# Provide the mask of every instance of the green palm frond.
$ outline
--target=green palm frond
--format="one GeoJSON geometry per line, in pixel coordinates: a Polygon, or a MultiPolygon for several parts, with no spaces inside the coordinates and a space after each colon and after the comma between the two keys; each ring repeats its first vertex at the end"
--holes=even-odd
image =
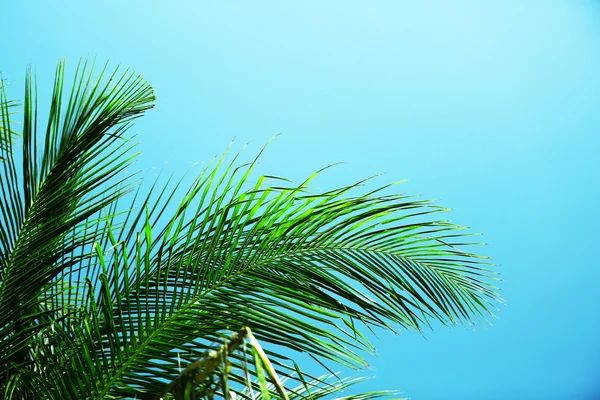
{"type": "MultiPolygon", "coordinates": [[[[470,252],[471,234],[440,217],[447,210],[430,202],[390,192],[397,186],[389,185],[365,193],[369,180],[321,193],[310,187],[323,172],[319,171],[297,186],[281,177],[253,175],[258,157],[251,162],[217,160],[196,178],[179,202],[174,195],[182,183],[154,184],[146,195],[140,188],[124,207],[122,196],[133,186],[129,177],[122,178],[124,169],[132,161],[130,140],[122,136],[130,121],[152,106],[152,89],[137,75],[114,73],[104,85],[96,82],[83,64],[69,96],[63,96],[63,64],[59,64],[49,122],[43,143],[35,142],[35,91],[28,77],[24,111],[22,171],[18,171],[12,144],[3,153],[1,211],[0,309],[7,310],[0,317],[0,363],[10,377],[4,390],[31,388],[34,397],[103,399],[118,398],[152,399],[185,369],[243,327],[251,327],[293,398],[304,397],[308,382],[288,358],[295,352],[305,352],[326,367],[331,361],[356,368],[367,365],[360,353],[374,349],[362,332],[373,327],[421,330],[435,320],[445,324],[471,324],[487,317],[498,299],[497,277],[488,259],[470,252]]],[[[233,387],[248,384],[244,366],[250,352],[230,354],[231,373],[226,377],[233,387]]],[[[382,393],[355,397],[349,399],[375,398],[382,393]]],[[[6,121],[3,132],[11,131],[6,121]]]]}
{"type": "MultiPolygon", "coordinates": [[[[127,72],[120,74],[116,71],[105,80],[106,66],[96,81],[92,79],[93,64],[83,63],[78,68],[73,87],[68,95],[63,95],[64,79],[64,65],[61,61],[57,70],[48,122],[43,136],[38,125],[36,91],[31,72],[27,71],[23,121],[22,144],[15,144],[7,105],[2,108],[2,147],[0,212],[0,311],[0,364],[8,372],[33,362],[29,338],[72,312],[67,303],[57,310],[47,305],[55,299],[55,278],[67,271],[76,274],[86,256],[85,249],[103,236],[102,232],[90,225],[99,211],[106,208],[130,189],[131,184],[119,177],[132,160],[129,150],[132,146],[131,141],[123,136],[131,121],[153,105],[153,89],[138,76],[127,72]]],[[[6,97],[2,89],[2,101],[6,97]]]]}

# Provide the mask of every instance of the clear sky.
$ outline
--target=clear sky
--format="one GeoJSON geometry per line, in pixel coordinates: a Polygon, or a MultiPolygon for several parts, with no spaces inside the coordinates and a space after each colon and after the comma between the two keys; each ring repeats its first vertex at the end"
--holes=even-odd
{"type": "Polygon", "coordinates": [[[592,0],[414,1],[220,1],[33,1],[5,1],[0,7],[0,70],[9,81],[9,96],[22,100],[24,68],[31,61],[37,72],[41,91],[48,90],[58,58],[66,57],[71,73],[80,57],[90,56],[119,63],[142,73],[156,89],[157,107],[133,129],[143,143],[139,166],[148,174],[169,160],[168,168],[184,172],[193,162],[206,162],[223,151],[234,137],[234,151],[249,142],[252,155],[273,135],[280,133],[261,162],[262,171],[298,180],[325,165],[339,161],[347,162],[320,179],[324,186],[343,185],[377,173],[385,173],[378,183],[409,179],[400,189],[406,193],[419,194],[452,208],[451,221],[473,227],[490,245],[479,250],[494,258],[503,276],[503,295],[509,305],[501,306],[493,325],[474,329],[437,327],[427,334],[382,334],[377,344],[380,356],[371,360],[377,377],[363,389],[399,389],[414,400],[469,399],[536,399],[591,400],[600,398],[600,277],[598,224],[600,220],[600,3],[592,0]]]}

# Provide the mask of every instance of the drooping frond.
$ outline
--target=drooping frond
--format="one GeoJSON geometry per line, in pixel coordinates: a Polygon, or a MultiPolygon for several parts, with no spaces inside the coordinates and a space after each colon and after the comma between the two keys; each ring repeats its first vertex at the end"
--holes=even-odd
{"type": "MultiPolygon", "coordinates": [[[[177,185],[155,183],[145,196],[140,189],[129,204],[117,201],[129,186],[118,175],[131,159],[124,155],[129,146],[119,131],[98,130],[99,140],[78,138],[102,125],[73,115],[101,115],[117,124],[130,120],[149,107],[152,91],[135,78],[122,78],[113,105],[80,95],[97,87],[88,83],[77,84],[65,113],[52,112],[41,158],[33,149],[23,156],[24,167],[22,190],[15,164],[5,163],[6,186],[2,209],[17,210],[2,220],[6,257],[0,294],[0,303],[12,308],[0,325],[0,330],[9,345],[2,348],[2,366],[15,362],[11,388],[21,383],[43,392],[47,398],[122,398],[155,399],[176,376],[243,327],[250,326],[295,399],[305,395],[294,388],[313,382],[290,360],[295,352],[307,353],[328,369],[332,361],[353,367],[365,366],[361,352],[374,350],[362,331],[373,327],[421,330],[435,320],[447,324],[471,324],[488,315],[497,296],[496,277],[487,259],[471,252],[470,233],[440,217],[447,209],[413,197],[393,193],[394,184],[369,191],[371,179],[322,193],[310,187],[322,170],[298,185],[278,177],[253,175],[257,160],[240,165],[237,158],[226,164],[225,156],[201,172],[180,200],[175,197],[177,185]],[[29,364],[16,356],[25,348],[30,353],[29,364]],[[15,284],[28,269],[36,273],[24,278],[21,289],[15,284]],[[29,329],[34,335],[21,340],[15,334],[29,329]],[[101,185],[111,188],[100,193],[101,185]]],[[[231,388],[257,381],[257,373],[242,374],[249,352],[229,356],[231,388]]],[[[37,149],[32,132],[23,131],[24,148],[37,149]]],[[[56,98],[62,98],[62,66],[57,77],[56,98]]],[[[33,118],[26,105],[34,92],[29,84],[24,117],[33,118]]],[[[238,395],[253,398],[239,390],[238,395]]]]}
{"type": "MultiPolygon", "coordinates": [[[[490,270],[487,260],[462,249],[469,244],[462,228],[435,217],[446,210],[428,202],[397,194],[381,194],[383,189],[354,195],[365,182],[322,193],[311,193],[309,185],[316,174],[296,187],[279,179],[261,177],[251,186],[250,179],[255,162],[239,167],[219,164],[203,171],[178,206],[159,200],[171,191],[162,189],[157,203],[145,199],[138,211],[127,215],[128,222],[116,229],[118,218],[108,220],[107,242],[95,245],[95,259],[88,260],[86,302],[88,331],[81,337],[95,337],[86,345],[76,342],[75,348],[88,350],[71,358],[73,369],[68,375],[76,377],[79,370],[104,378],[94,388],[86,387],[85,393],[95,390],[91,398],[154,398],[180,369],[203,355],[231,331],[250,325],[289,382],[299,382],[295,370],[289,367],[288,356],[276,349],[286,348],[310,354],[321,362],[330,360],[351,366],[365,365],[359,352],[372,349],[360,330],[365,326],[421,328],[434,319],[450,324],[470,323],[488,312],[490,301],[496,299],[495,273],[490,270]],[[91,357],[98,357],[103,362],[90,362],[91,357]],[[169,210],[172,215],[160,226],[169,210]]],[[[235,366],[243,361],[232,359],[235,366]]]]}

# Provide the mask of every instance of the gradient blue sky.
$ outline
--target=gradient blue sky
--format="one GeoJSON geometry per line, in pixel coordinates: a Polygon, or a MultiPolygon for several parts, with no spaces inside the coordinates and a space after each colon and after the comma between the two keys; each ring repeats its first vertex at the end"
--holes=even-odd
{"type": "Polygon", "coordinates": [[[58,59],[65,56],[72,72],[79,58],[91,56],[120,63],[142,73],[156,87],[157,107],[133,128],[143,141],[140,167],[149,175],[169,161],[168,168],[184,172],[193,162],[205,162],[222,152],[235,136],[234,150],[251,141],[250,152],[256,152],[274,134],[283,133],[268,148],[261,170],[297,180],[332,162],[347,161],[320,180],[324,186],[342,185],[381,172],[380,184],[408,178],[401,191],[439,200],[441,204],[455,209],[449,218],[483,233],[489,246],[483,249],[500,267],[507,307],[502,306],[492,326],[471,329],[438,327],[424,337],[412,333],[382,334],[377,344],[381,357],[372,359],[376,377],[363,389],[394,388],[415,400],[467,399],[548,399],[591,400],[600,398],[600,289],[600,269],[595,254],[599,249],[600,159],[600,3],[590,0],[436,1],[348,1],[256,2],[130,1],[21,1],[4,2],[0,7],[0,35],[3,39],[0,66],[12,98],[22,99],[25,64],[34,63],[42,91],[48,89],[58,59]]]}

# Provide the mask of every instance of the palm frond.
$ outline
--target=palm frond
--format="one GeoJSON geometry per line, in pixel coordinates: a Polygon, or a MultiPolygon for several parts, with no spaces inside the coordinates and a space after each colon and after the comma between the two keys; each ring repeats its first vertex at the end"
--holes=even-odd
{"type": "MultiPolygon", "coordinates": [[[[96,244],[97,257],[86,272],[89,278],[88,296],[97,299],[87,308],[97,337],[86,350],[110,361],[95,364],[96,374],[107,378],[92,398],[134,396],[150,398],[159,393],[180,364],[187,365],[210,349],[223,335],[249,325],[271,350],[269,355],[282,366],[287,358],[277,348],[283,347],[312,355],[319,360],[329,360],[355,367],[366,365],[359,352],[372,350],[359,326],[378,326],[391,329],[395,325],[409,329],[421,329],[435,319],[447,324],[471,323],[489,313],[491,301],[496,300],[495,273],[491,271],[487,259],[463,250],[470,243],[462,228],[432,217],[447,209],[408,196],[381,194],[380,190],[352,196],[365,182],[323,193],[310,194],[309,184],[318,174],[297,186],[270,185],[263,176],[251,186],[248,180],[256,161],[237,168],[233,162],[223,167],[222,160],[199,176],[162,229],[157,216],[169,208],[170,197],[161,205],[145,202],[136,214],[126,215],[133,223],[114,229],[117,219],[110,220],[105,247],[96,244]]],[[[282,375],[298,382],[291,370],[282,375]]]]}
{"type": "Polygon", "coordinates": [[[53,280],[64,271],[76,272],[85,256],[74,256],[103,236],[103,232],[86,229],[92,217],[130,190],[130,184],[127,177],[119,178],[133,158],[129,151],[134,144],[122,135],[133,120],[151,107],[154,98],[152,89],[141,77],[129,72],[120,73],[117,69],[105,79],[108,71],[105,65],[97,79],[93,79],[94,65],[87,62],[80,63],[68,100],[64,95],[64,63],[60,62],[57,69],[48,122],[42,141],[37,120],[37,95],[31,71],[27,70],[21,153],[14,142],[6,102],[2,101],[2,143],[7,143],[2,149],[0,211],[0,309],[4,311],[0,315],[0,364],[7,370],[32,362],[27,340],[23,339],[22,332],[34,333],[51,324],[52,320],[61,318],[56,312],[69,313],[69,309],[57,310],[44,310],[40,307],[49,301],[47,291],[53,287],[53,280]]]}
{"type": "MultiPolygon", "coordinates": [[[[152,91],[139,77],[111,75],[115,86],[94,84],[83,66],[66,107],[61,106],[63,73],[60,65],[56,80],[52,110],[41,157],[34,137],[34,122],[24,126],[23,176],[19,177],[12,152],[6,151],[1,200],[2,274],[0,305],[11,310],[0,317],[0,339],[4,340],[0,364],[17,374],[10,384],[34,387],[47,398],[125,398],[152,399],[183,371],[242,327],[251,327],[277,372],[291,391],[290,398],[318,396],[302,392],[311,386],[289,359],[296,352],[307,353],[326,368],[333,362],[358,369],[367,365],[361,354],[375,351],[362,331],[373,328],[422,330],[436,320],[448,325],[477,323],[489,316],[498,297],[497,276],[487,258],[471,253],[473,239],[467,230],[440,217],[448,210],[431,202],[391,192],[398,186],[388,185],[369,191],[371,179],[321,193],[310,186],[325,170],[318,171],[299,185],[278,177],[253,175],[258,157],[248,163],[239,163],[240,154],[228,163],[225,155],[199,174],[178,203],[175,194],[181,183],[154,184],[145,196],[140,188],[124,208],[120,199],[132,185],[119,175],[130,162],[128,141],[121,135],[131,120],[151,106],[152,91]],[[31,331],[32,335],[19,338],[16,333],[31,331]]],[[[259,381],[259,372],[245,373],[248,351],[228,356],[232,370],[226,380],[235,386],[259,381]]],[[[28,80],[25,118],[34,121],[35,91],[28,80]]],[[[372,394],[347,399],[373,398],[380,394],[372,394]]],[[[249,385],[259,394],[260,384],[249,385]]]]}

